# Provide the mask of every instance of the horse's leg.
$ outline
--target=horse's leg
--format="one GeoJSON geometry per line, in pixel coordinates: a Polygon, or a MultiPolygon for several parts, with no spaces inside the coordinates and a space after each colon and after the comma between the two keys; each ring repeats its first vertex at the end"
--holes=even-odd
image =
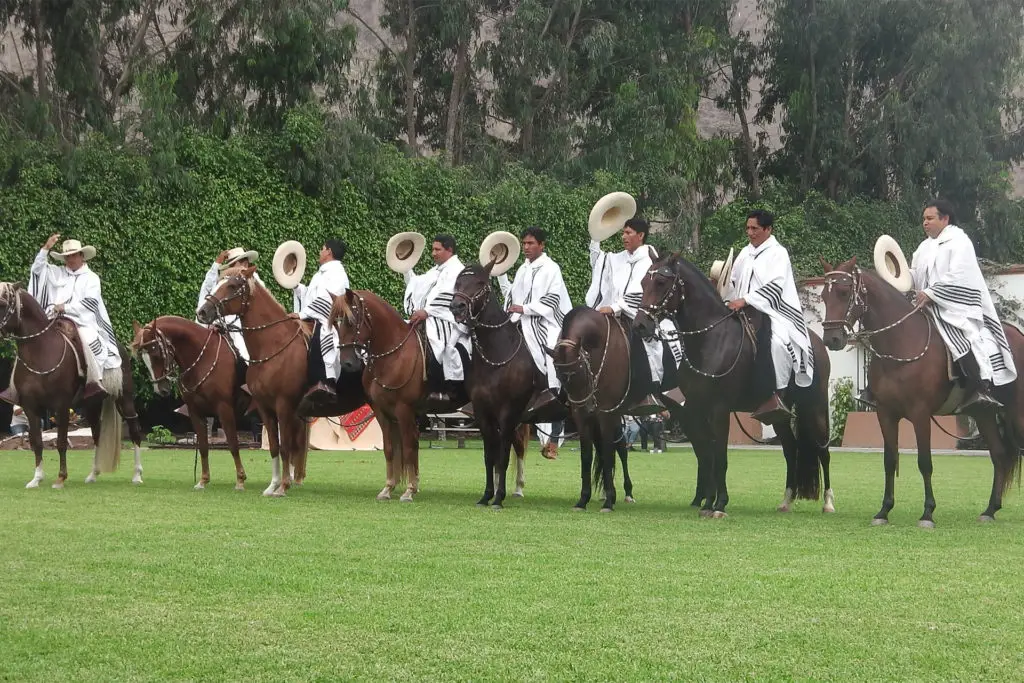
{"type": "MultiPolygon", "coordinates": [[[[244,491],[244,483],[247,477],[240,456],[237,423],[233,404],[223,403],[218,411],[221,424],[225,432],[228,444],[234,463],[236,471],[236,483],[234,489],[238,491],[244,491]]],[[[204,457],[204,473],[209,482],[208,465],[204,457]]]]}
{"type": "Polygon", "coordinates": [[[400,498],[401,502],[413,502],[414,496],[418,492],[419,472],[419,431],[415,411],[408,405],[399,405],[397,409],[399,435],[402,449],[402,462],[407,483],[407,488],[400,498]]]}
{"type": "Polygon", "coordinates": [[[784,495],[781,503],[777,507],[777,511],[790,513],[797,486],[796,475],[796,465],[798,443],[790,425],[789,420],[773,425],[781,444],[786,465],[786,475],[784,495]]]}
{"type": "Polygon", "coordinates": [[[281,482],[274,496],[285,496],[292,483],[293,478],[292,473],[293,457],[302,442],[302,435],[298,430],[304,430],[306,423],[293,412],[282,417],[279,415],[278,420],[281,431],[281,482]]]}
{"type": "Polygon", "coordinates": [[[591,498],[592,492],[592,471],[594,443],[591,434],[591,426],[588,419],[579,416],[577,421],[580,445],[581,491],[580,497],[573,509],[579,511],[584,511],[591,498]]]}
{"type": "Polygon", "coordinates": [[[382,413],[383,411],[375,412],[382,434],[382,438],[386,464],[386,479],[385,486],[376,496],[376,500],[391,500],[391,494],[397,484],[398,477],[395,472],[395,447],[400,448],[400,444],[396,444],[393,435],[393,421],[382,413]]]}
{"type": "Polygon", "coordinates": [[[624,502],[629,503],[634,503],[636,502],[633,496],[633,485],[629,474],[628,465],[628,449],[623,441],[618,443],[616,448],[622,467],[624,491],[625,495],[624,502]]]}
{"type": "MultiPolygon", "coordinates": [[[[86,414],[86,418],[89,424],[94,444],[98,444],[100,436],[102,408],[102,401],[94,401],[87,404],[87,407],[83,408],[86,414]]],[[[98,452],[94,451],[94,455],[90,472],[85,479],[85,483],[92,483],[96,481],[100,473],[98,463],[98,452]]],[[[64,407],[57,412],[62,412],[67,413],[68,407],[64,407]]]]}
{"type": "Polygon", "coordinates": [[[277,416],[261,408],[258,408],[263,423],[267,431],[269,449],[271,454],[272,464],[272,478],[270,483],[264,491],[262,495],[267,496],[273,496],[278,488],[282,477],[280,452],[281,448],[279,429],[279,422],[277,416]]]}
{"type": "Polygon", "coordinates": [[[617,499],[617,494],[614,483],[614,467],[616,452],[614,439],[618,428],[618,423],[599,425],[598,454],[600,461],[605,495],[600,512],[612,512],[617,499]]]}
{"type": "Polygon", "coordinates": [[[495,417],[480,422],[480,427],[484,450],[485,478],[485,490],[481,499],[477,501],[477,506],[486,506],[495,495],[495,474],[494,470],[498,445],[501,436],[496,433],[495,417]]]}
{"type": "MultiPolygon", "coordinates": [[[[201,475],[199,480],[194,487],[195,490],[204,490],[210,481],[209,458],[209,436],[207,428],[206,419],[199,414],[199,412],[193,405],[189,410],[189,417],[196,435],[196,443],[200,454],[201,466],[201,475]]],[[[222,410],[220,415],[223,426],[223,412],[222,410]]],[[[227,429],[225,426],[225,431],[227,434],[227,429]]]]}
{"type": "MultiPolygon", "coordinates": [[[[134,466],[132,484],[143,484],[143,469],[141,459],[141,444],[143,436],[140,422],[134,401],[134,389],[131,382],[126,382],[124,390],[117,402],[119,412],[127,424],[130,440],[133,444],[134,466]]],[[[126,370],[130,375],[130,368],[126,370]]]]}
{"type": "MultiPolygon", "coordinates": [[[[38,488],[44,477],[42,451],[42,432],[39,416],[26,408],[25,415],[29,422],[29,440],[35,459],[35,467],[33,479],[26,484],[26,488],[38,488]]],[[[66,479],[66,468],[62,474],[66,479]]]]}
{"type": "Polygon", "coordinates": [[[712,437],[714,441],[715,461],[716,496],[713,508],[712,517],[721,519],[727,516],[725,509],[729,501],[727,488],[728,448],[728,437],[730,412],[720,410],[721,414],[712,415],[712,437]]]}
{"type": "Polygon", "coordinates": [[[512,497],[520,498],[524,497],[525,476],[525,458],[527,446],[529,442],[529,425],[524,424],[517,427],[512,443],[516,456],[516,487],[512,497]]]}
{"type": "Polygon", "coordinates": [[[66,456],[68,443],[69,422],[70,418],[69,411],[66,407],[57,411],[55,416],[57,431],[56,447],[60,458],[60,468],[58,477],[52,486],[55,489],[63,489],[67,476],[66,456]]]}
{"type": "Polygon", "coordinates": [[[899,416],[879,409],[877,416],[881,433],[883,438],[884,450],[885,486],[881,508],[872,521],[872,525],[881,525],[888,524],[888,515],[894,506],[894,482],[899,460],[898,439],[898,432],[899,416]]]}
{"type": "Polygon", "coordinates": [[[933,465],[930,442],[931,430],[931,415],[919,415],[913,421],[918,453],[918,466],[924,483],[924,508],[923,513],[918,523],[918,527],[929,528],[934,528],[933,512],[936,506],[932,484],[933,465]]]}
{"type": "Polygon", "coordinates": [[[501,509],[507,494],[506,484],[514,431],[519,427],[514,420],[504,419],[498,435],[497,452],[495,458],[495,494],[492,500],[492,508],[501,509]]]}
{"type": "MultiPolygon", "coordinates": [[[[1008,454],[994,414],[974,416],[979,431],[988,446],[993,467],[993,479],[992,488],[988,505],[979,517],[979,521],[984,522],[994,521],[996,512],[1001,508],[1002,495],[1008,484],[1007,477],[1008,472],[1006,466],[1008,458],[1016,458],[1017,454],[1008,454]]],[[[1008,424],[1007,429],[1012,428],[1008,424]]]]}

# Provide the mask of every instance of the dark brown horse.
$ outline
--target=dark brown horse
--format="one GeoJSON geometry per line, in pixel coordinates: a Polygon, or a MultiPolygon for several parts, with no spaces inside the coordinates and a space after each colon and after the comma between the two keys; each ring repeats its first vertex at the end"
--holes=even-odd
{"type": "MultiPolygon", "coordinates": [[[[683,355],[677,371],[678,385],[687,399],[682,421],[698,459],[698,490],[703,492],[702,516],[724,517],[728,498],[726,479],[730,412],[755,410],[768,396],[759,396],[751,385],[756,368],[758,333],[764,316],[748,306],[741,315],[732,313],[708,278],[687,260],[675,254],[655,261],[643,281],[643,299],[635,323],[642,335],[652,335],[660,318],[672,317],[682,343],[683,355]]],[[[810,331],[814,361],[812,385],[798,388],[792,380],[781,399],[796,412],[796,433],[788,419],[772,424],[782,444],[787,470],[785,496],[778,509],[787,512],[793,498],[817,500],[820,496],[822,471],[825,479],[824,512],[834,512],[834,499],[829,481],[829,417],[828,388],[830,361],[822,340],[810,331]]],[[[760,344],[769,344],[771,340],[762,334],[760,344]]]]}
{"type": "Polygon", "coordinates": [[[219,417],[236,469],[236,490],[243,491],[246,474],[240,457],[236,417],[242,415],[248,400],[240,390],[242,379],[235,376],[238,366],[234,352],[224,335],[212,326],[206,327],[179,316],[161,316],[142,326],[137,322],[133,323],[135,335],[131,349],[141,357],[148,370],[155,392],[162,397],[170,395],[173,383],[177,383],[195,432],[202,465],[202,474],[194,489],[205,489],[210,480],[209,457],[209,439],[206,418],[219,417]]]}
{"type": "MultiPolygon", "coordinates": [[[[384,487],[377,496],[377,500],[390,500],[394,488],[404,481],[407,487],[399,499],[410,503],[419,489],[419,429],[417,417],[426,412],[426,401],[429,391],[426,374],[426,353],[430,353],[429,346],[417,330],[422,328],[408,324],[395,308],[375,294],[365,290],[349,290],[343,296],[335,297],[330,321],[339,334],[339,362],[343,373],[361,372],[364,391],[381,426],[386,462],[386,479],[384,487]]],[[[525,429],[517,430],[514,438],[517,454],[517,496],[521,497],[524,482],[523,465],[527,433],[525,429]]],[[[435,410],[445,412],[460,407],[452,403],[448,406],[434,406],[435,410]]]]}
{"type": "Polygon", "coordinates": [[[472,359],[465,369],[467,387],[475,416],[484,442],[485,490],[477,505],[491,504],[493,508],[500,509],[506,496],[506,478],[511,448],[518,435],[522,434],[521,419],[526,407],[536,388],[546,384],[530,355],[520,328],[512,323],[507,313],[498,302],[490,277],[493,262],[485,266],[469,265],[457,277],[450,307],[457,322],[469,327],[472,343],[472,359]]]}
{"type": "MultiPolygon", "coordinates": [[[[825,278],[822,296],[825,306],[824,339],[831,349],[840,350],[847,346],[852,328],[859,322],[862,330],[856,337],[873,354],[869,369],[869,384],[877,402],[877,416],[884,443],[885,487],[881,510],[874,516],[873,524],[886,524],[894,502],[894,479],[898,471],[898,423],[905,418],[912,423],[917,441],[918,465],[924,484],[924,510],[918,526],[933,527],[935,502],[931,479],[933,470],[930,441],[932,416],[950,414],[958,405],[963,389],[950,379],[948,351],[924,308],[916,309],[906,297],[872,271],[859,268],[854,258],[835,267],[822,260],[825,278]]],[[[999,414],[985,413],[974,415],[979,431],[987,443],[993,465],[993,484],[988,505],[979,517],[980,521],[992,521],[1015,474],[1019,471],[1021,437],[1024,433],[1022,384],[1019,380],[996,388],[993,395],[1006,407],[999,414]]],[[[1003,325],[1017,368],[1024,367],[1024,335],[1013,326],[1003,325]]]]}
{"type": "Polygon", "coordinates": [[[108,394],[83,401],[79,399],[86,381],[79,369],[85,367],[84,348],[73,322],[61,316],[50,320],[34,298],[17,284],[0,282],[0,334],[16,342],[17,353],[12,381],[29,424],[29,438],[35,457],[35,474],[25,488],[37,488],[43,479],[41,418],[47,410],[54,414],[58,431],[56,445],[59,455],[59,474],[52,488],[62,488],[67,478],[66,452],[68,444],[69,410],[77,405],[90,426],[96,450],[92,469],[85,482],[94,482],[100,471],[115,471],[119,459],[122,417],[128,422],[130,438],[134,445],[134,484],[142,484],[142,468],[140,451],[142,432],[135,407],[130,355],[119,343],[118,347],[122,361],[120,370],[104,372],[103,385],[108,394]]]}
{"type": "Polygon", "coordinates": [[[603,486],[604,494],[601,512],[611,512],[614,508],[617,496],[614,482],[614,466],[617,449],[623,468],[626,502],[632,502],[632,483],[628,473],[626,449],[615,447],[623,438],[622,416],[624,409],[647,392],[631,385],[629,333],[615,317],[603,314],[592,308],[581,306],[573,309],[565,317],[559,339],[554,348],[548,352],[552,357],[579,433],[581,461],[581,495],[573,509],[584,510],[589,502],[595,486],[603,486]]]}

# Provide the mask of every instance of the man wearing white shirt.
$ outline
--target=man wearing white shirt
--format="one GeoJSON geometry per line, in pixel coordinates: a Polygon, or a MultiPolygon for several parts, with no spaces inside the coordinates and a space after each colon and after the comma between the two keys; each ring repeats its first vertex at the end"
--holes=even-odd
{"type": "MultiPolygon", "coordinates": [[[[433,238],[431,256],[436,265],[421,275],[416,275],[410,271],[403,273],[406,284],[404,307],[411,325],[424,324],[427,339],[434,358],[440,365],[443,377],[444,390],[430,392],[428,398],[430,402],[445,402],[457,399],[468,399],[462,384],[465,376],[462,358],[457,347],[462,346],[468,358],[470,352],[469,331],[467,327],[456,322],[450,307],[454,294],[455,280],[465,267],[456,254],[457,246],[453,236],[445,234],[439,234],[433,238]]],[[[436,374],[429,372],[430,365],[428,361],[428,378],[436,374]]]]}
{"type": "Polygon", "coordinates": [[[664,348],[661,337],[657,335],[646,341],[633,330],[632,323],[638,311],[643,295],[642,281],[658,252],[645,243],[650,228],[646,219],[635,217],[626,221],[622,233],[624,251],[611,253],[602,251],[598,242],[590,240],[590,258],[592,270],[592,282],[586,297],[586,303],[603,314],[616,316],[621,320],[630,335],[632,381],[643,386],[648,395],[622,411],[632,415],[648,415],[660,413],[666,407],[654,393],[659,389],[664,374],[663,359],[664,348]],[[646,355],[646,362],[640,361],[640,355],[646,355]]]}
{"type": "Polygon", "coordinates": [[[522,231],[520,238],[526,261],[518,270],[512,283],[505,274],[497,277],[512,323],[520,322],[526,345],[537,368],[546,378],[547,388],[534,396],[524,412],[523,421],[527,423],[547,422],[565,417],[567,412],[559,396],[560,382],[555,371],[553,359],[546,351],[557,343],[564,317],[572,310],[572,304],[560,268],[545,252],[547,235],[542,228],[531,226],[522,231]]]}
{"type": "Polygon", "coordinates": [[[333,302],[332,295],[341,296],[349,289],[349,279],[341,261],[347,249],[345,242],[339,239],[329,239],[324,242],[319,254],[320,267],[311,279],[308,286],[298,284],[293,291],[293,304],[298,317],[303,320],[315,321],[314,330],[310,343],[310,352],[308,362],[308,381],[312,385],[305,395],[301,405],[311,402],[315,404],[334,403],[337,397],[336,384],[339,373],[337,332],[329,323],[333,302]],[[319,346],[319,354],[314,352],[319,346]]]}

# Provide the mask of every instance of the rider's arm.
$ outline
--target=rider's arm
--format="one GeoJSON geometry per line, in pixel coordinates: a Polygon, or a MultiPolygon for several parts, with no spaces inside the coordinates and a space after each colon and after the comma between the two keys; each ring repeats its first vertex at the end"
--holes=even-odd
{"type": "Polygon", "coordinates": [[[206,302],[208,296],[213,292],[218,280],[219,270],[217,262],[215,260],[206,274],[200,289],[196,311],[196,315],[206,302]]]}

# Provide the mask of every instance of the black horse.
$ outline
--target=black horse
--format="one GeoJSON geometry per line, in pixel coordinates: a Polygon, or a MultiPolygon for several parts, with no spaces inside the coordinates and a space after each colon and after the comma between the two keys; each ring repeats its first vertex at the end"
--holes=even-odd
{"type": "Polygon", "coordinates": [[[469,326],[472,342],[472,358],[465,370],[466,385],[483,441],[486,476],[485,492],[477,505],[492,504],[493,508],[500,509],[506,496],[506,477],[512,445],[526,407],[536,389],[546,385],[531,357],[520,327],[513,323],[498,302],[489,279],[493,262],[485,266],[470,265],[461,272],[456,281],[450,308],[457,322],[469,326]]]}
{"type": "MultiPolygon", "coordinates": [[[[643,280],[643,299],[634,324],[643,336],[653,335],[661,318],[673,318],[685,352],[677,370],[678,384],[687,399],[683,422],[698,459],[698,498],[703,498],[701,516],[724,517],[728,498],[726,479],[730,412],[754,410],[775,391],[771,362],[769,318],[749,307],[736,314],[727,307],[709,279],[692,264],[680,256],[668,256],[654,262],[643,280]]],[[[825,479],[824,512],[834,512],[834,500],[829,479],[829,442],[828,385],[830,361],[820,337],[810,331],[814,359],[813,384],[799,388],[792,381],[781,397],[788,407],[796,413],[796,433],[788,418],[772,424],[782,444],[787,468],[785,496],[779,510],[788,511],[793,498],[817,500],[820,496],[822,470],[825,479]]]]}

